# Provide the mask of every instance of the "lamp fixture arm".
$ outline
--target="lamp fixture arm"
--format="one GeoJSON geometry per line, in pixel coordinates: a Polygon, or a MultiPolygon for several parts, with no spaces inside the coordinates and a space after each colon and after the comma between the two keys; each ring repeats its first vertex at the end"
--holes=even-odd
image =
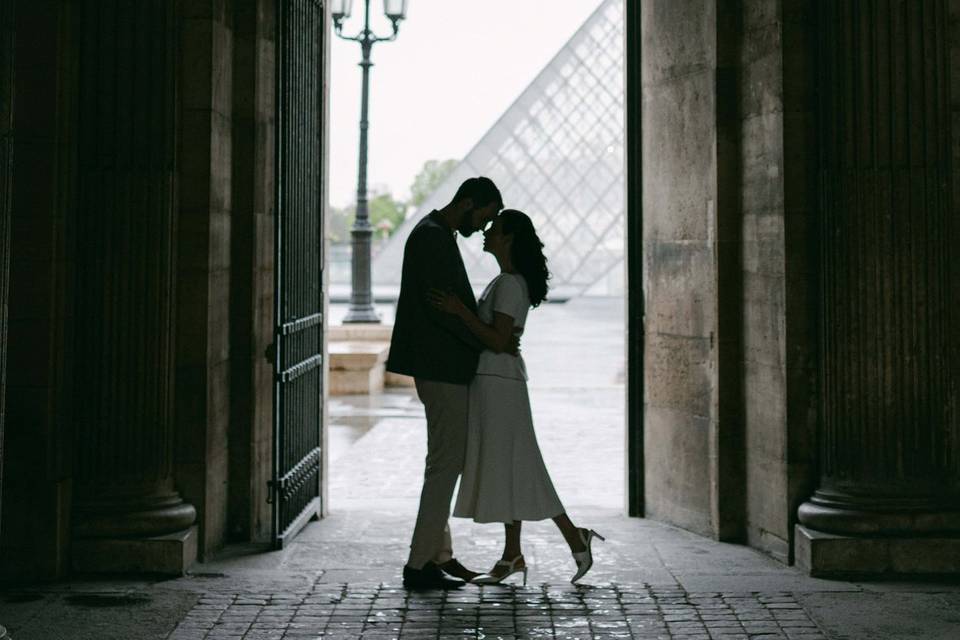
{"type": "Polygon", "coordinates": [[[334,24],[336,35],[345,40],[357,42],[362,44],[365,42],[372,44],[380,42],[388,42],[396,40],[398,36],[399,26],[397,22],[394,22],[392,35],[384,37],[378,36],[368,29],[365,29],[353,36],[347,36],[342,34],[342,25],[334,24]]]}

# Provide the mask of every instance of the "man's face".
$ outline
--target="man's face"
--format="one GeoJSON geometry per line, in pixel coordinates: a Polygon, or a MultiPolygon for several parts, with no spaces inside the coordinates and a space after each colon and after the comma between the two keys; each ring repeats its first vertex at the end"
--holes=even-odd
{"type": "Polygon", "coordinates": [[[471,236],[474,232],[484,230],[489,226],[498,213],[499,206],[494,202],[482,207],[473,207],[465,212],[458,230],[461,235],[465,237],[471,236]]]}

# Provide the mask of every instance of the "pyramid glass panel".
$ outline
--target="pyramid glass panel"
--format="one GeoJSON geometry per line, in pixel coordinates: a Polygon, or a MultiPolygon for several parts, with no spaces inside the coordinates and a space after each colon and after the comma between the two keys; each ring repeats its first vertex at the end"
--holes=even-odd
{"type": "MultiPolygon", "coordinates": [[[[622,0],[605,0],[442,183],[374,255],[373,270],[375,288],[392,288],[399,284],[404,243],[411,229],[424,215],[447,204],[464,178],[479,175],[489,176],[500,187],[506,207],[525,211],[532,219],[544,243],[552,276],[550,298],[563,299],[580,295],[622,295],[624,245],[624,113],[622,0]]],[[[494,258],[483,253],[477,236],[458,240],[467,271],[477,290],[498,272],[494,258]]]]}

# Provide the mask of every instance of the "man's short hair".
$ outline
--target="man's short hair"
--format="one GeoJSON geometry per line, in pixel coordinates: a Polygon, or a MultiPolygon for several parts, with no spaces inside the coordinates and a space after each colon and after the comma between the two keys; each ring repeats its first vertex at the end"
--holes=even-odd
{"type": "Polygon", "coordinates": [[[466,198],[470,198],[472,200],[474,207],[484,207],[492,203],[496,203],[498,211],[503,208],[503,203],[501,193],[492,180],[483,176],[466,179],[459,187],[451,202],[454,204],[466,198]]]}

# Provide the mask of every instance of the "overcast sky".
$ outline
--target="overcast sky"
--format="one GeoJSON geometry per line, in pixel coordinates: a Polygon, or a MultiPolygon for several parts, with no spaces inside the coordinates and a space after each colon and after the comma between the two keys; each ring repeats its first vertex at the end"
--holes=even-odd
{"type": "MultiPolygon", "coordinates": [[[[413,178],[427,159],[462,158],[602,1],[598,0],[408,0],[408,18],[401,25],[398,41],[374,45],[371,70],[368,186],[383,186],[399,198],[407,198],[413,178]]],[[[355,199],[361,71],[359,67],[360,45],[334,37],[331,44],[330,117],[330,203],[335,206],[349,205],[355,199]]],[[[371,0],[371,16],[378,36],[389,33],[389,22],[383,16],[382,0],[371,0]]],[[[364,0],[354,0],[353,16],[345,22],[344,33],[352,36],[361,26],[364,0]]]]}

